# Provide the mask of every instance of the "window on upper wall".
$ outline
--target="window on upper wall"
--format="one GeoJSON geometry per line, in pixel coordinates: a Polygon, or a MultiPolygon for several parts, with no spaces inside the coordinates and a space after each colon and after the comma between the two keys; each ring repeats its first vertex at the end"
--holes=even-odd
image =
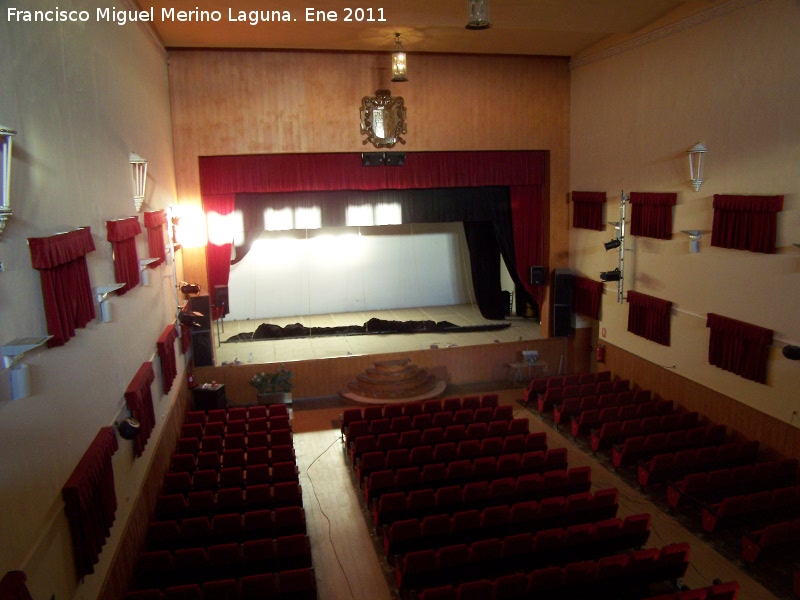
{"type": "Polygon", "coordinates": [[[775,253],[777,233],[777,213],[781,211],[783,206],[783,196],[761,196],[715,195],[713,205],[714,211],[711,246],[765,253],[775,253]]]}

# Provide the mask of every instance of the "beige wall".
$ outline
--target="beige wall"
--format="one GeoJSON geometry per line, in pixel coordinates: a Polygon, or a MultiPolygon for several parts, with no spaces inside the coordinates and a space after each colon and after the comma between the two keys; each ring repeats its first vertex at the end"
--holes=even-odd
{"type": "MultiPolygon", "coordinates": [[[[798,427],[800,364],[783,359],[780,349],[787,342],[800,343],[800,318],[796,315],[800,290],[800,250],[792,245],[800,240],[800,113],[796,108],[800,90],[800,55],[797,51],[797,34],[800,29],[800,4],[791,0],[766,0],[752,3],[724,3],[705,15],[629,41],[616,52],[578,57],[572,72],[571,138],[571,190],[607,191],[607,220],[619,220],[619,191],[678,192],[678,202],[673,211],[673,237],[668,241],[629,237],[634,252],[626,254],[625,287],[673,302],[671,347],[662,346],[627,333],[627,304],[616,304],[616,284],[606,284],[600,327],[606,331],[606,340],[655,364],[674,368],[676,373],[798,427]],[[778,217],[777,254],[769,255],[710,247],[713,194],[784,195],[784,208],[778,217]],[[774,330],[776,341],[770,353],[767,385],[757,384],[707,364],[708,331],[704,319],[709,311],[774,330]],[[703,187],[694,193],[689,180],[686,150],[700,140],[708,148],[703,187]],[[699,254],[691,254],[683,228],[704,230],[699,254]]],[[[617,254],[604,251],[602,243],[614,236],[612,226],[604,232],[570,231],[570,264],[577,272],[597,280],[599,272],[616,267],[617,254]]]]}
{"type": "MultiPolygon", "coordinates": [[[[409,152],[459,150],[550,150],[549,256],[551,269],[566,266],[568,208],[566,202],[568,169],[569,74],[565,58],[409,55],[409,82],[389,85],[389,56],[383,53],[172,51],[170,55],[170,78],[179,202],[187,214],[196,214],[199,206],[198,156],[265,153],[359,152],[375,148],[362,145],[359,110],[363,98],[384,87],[405,99],[408,126],[407,144],[393,148],[409,152]]],[[[188,249],[183,253],[187,280],[206,282],[203,249],[188,249]]]]}
{"type": "MultiPolygon", "coordinates": [[[[39,275],[31,266],[26,239],[90,225],[97,250],[87,256],[92,286],[114,281],[111,247],[106,240],[105,220],[134,215],[129,157],[131,150],[149,159],[146,209],[164,208],[175,200],[175,189],[166,58],[140,27],[98,23],[10,24],[0,19],[0,79],[0,123],[18,129],[12,162],[11,200],[14,213],[0,241],[0,343],[46,333],[39,275]]],[[[0,576],[11,569],[24,569],[34,599],[95,598],[146,472],[175,394],[161,396],[159,361],[154,362],[157,377],[153,392],[158,424],[143,457],[133,461],[131,442],[122,441],[113,461],[118,507],[114,528],[94,574],[82,584],[76,583],[68,527],[64,514],[61,489],[100,427],[111,425],[124,408],[123,391],[142,363],[152,358],[157,337],[174,316],[174,300],[166,266],[157,268],[148,287],[139,286],[122,297],[112,297],[112,323],[101,323],[97,318],[62,347],[31,352],[22,359],[30,368],[32,396],[11,402],[8,373],[0,370],[0,576]]],[[[31,1],[25,9],[53,9],[50,1],[31,1]]],[[[136,238],[139,257],[147,256],[145,234],[136,238]]],[[[60,9],[86,9],[85,3],[64,0],[60,9]]]]}

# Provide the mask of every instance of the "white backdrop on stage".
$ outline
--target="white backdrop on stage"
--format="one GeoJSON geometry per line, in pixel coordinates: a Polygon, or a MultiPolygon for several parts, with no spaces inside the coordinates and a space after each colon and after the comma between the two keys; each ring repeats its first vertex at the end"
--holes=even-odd
{"type": "Polygon", "coordinates": [[[331,228],[264,233],[241,262],[231,267],[229,286],[230,314],[225,318],[236,320],[380,310],[400,308],[465,304],[473,301],[469,256],[462,223],[431,223],[409,225],[331,228]]]}

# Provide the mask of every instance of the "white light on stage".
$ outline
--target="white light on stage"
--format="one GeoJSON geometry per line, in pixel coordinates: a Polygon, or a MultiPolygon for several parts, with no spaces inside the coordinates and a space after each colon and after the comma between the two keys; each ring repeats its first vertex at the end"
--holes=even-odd
{"type": "Polygon", "coordinates": [[[346,207],[345,220],[347,226],[355,227],[356,226],[371,226],[375,224],[372,205],[350,205],[346,207]]]}
{"type": "Polygon", "coordinates": [[[264,229],[268,231],[286,231],[294,229],[294,221],[292,207],[286,207],[281,209],[267,208],[264,212],[264,229]]]}
{"type": "Polygon", "coordinates": [[[399,203],[388,203],[375,206],[375,225],[397,225],[402,224],[402,211],[399,203]]]}
{"type": "Polygon", "coordinates": [[[321,229],[321,209],[318,205],[311,207],[299,207],[295,209],[294,214],[295,228],[300,229],[321,229]]]}

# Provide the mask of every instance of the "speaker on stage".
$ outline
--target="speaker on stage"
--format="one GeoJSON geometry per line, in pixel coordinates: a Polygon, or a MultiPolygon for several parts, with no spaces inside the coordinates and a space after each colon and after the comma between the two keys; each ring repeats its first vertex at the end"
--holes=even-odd
{"type": "Polygon", "coordinates": [[[199,313],[203,316],[198,318],[198,330],[211,330],[211,305],[210,298],[207,294],[189,297],[189,309],[194,312],[199,313]]]}
{"type": "Polygon", "coordinates": [[[222,316],[229,314],[229,293],[227,285],[216,285],[214,288],[214,306],[222,308],[222,316]]]}
{"type": "Polygon", "coordinates": [[[552,323],[553,329],[552,333],[554,337],[562,337],[570,335],[573,329],[573,275],[569,269],[556,269],[554,274],[553,297],[553,316],[552,323]]]}
{"type": "Polygon", "coordinates": [[[546,285],[546,281],[547,271],[544,266],[530,266],[530,284],[533,285],[543,286],[546,285]]]}
{"type": "Polygon", "coordinates": [[[210,366],[214,366],[214,351],[211,330],[192,330],[191,334],[193,361],[195,367],[210,366]]]}

